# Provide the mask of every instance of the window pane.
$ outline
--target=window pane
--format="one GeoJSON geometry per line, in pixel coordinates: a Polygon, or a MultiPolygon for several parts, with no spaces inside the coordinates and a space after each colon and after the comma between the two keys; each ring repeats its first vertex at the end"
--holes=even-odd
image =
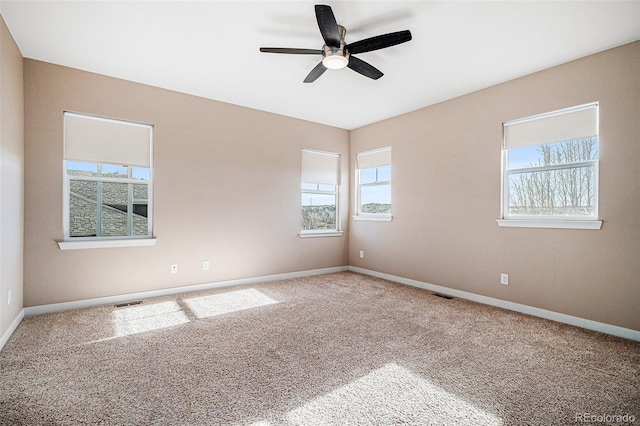
{"type": "Polygon", "coordinates": [[[91,163],[75,161],[66,161],[67,175],[92,176],[97,176],[98,167],[98,163],[91,163]]]}
{"type": "Polygon", "coordinates": [[[320,185],[313,183],[304,183],[304,181],[301,185],[301,189],[304,190],[309,190],[313,191],[318,190],[318,186],[320,185]]]}
{"type": "Polygon", "coordinates": [[[300,188],[304,191],[317,191],[336,192],[336,185],[325,184],[307,183],[302,183],[300,188]]]}
{"type": "Polygon", "coordinates": [[[517,216],[592,216],[594,212],[594,194],[595,186],[594,177],[595,173],[593,164],[579,167],[569,167],[565,169],[532,172],[514,173],[509,174],[509,215],[517,216]]]}
{"type": "Polygon", "coordinates": [[[370,168],[360,169],[360,182],[364,184],[368,183],[372,183],[376,182],[376,167],[372,167],[370,168]]]}
{"type": "Polygon", "coordinates": [[[381,166],[377,167],[378,171],[378,176],[377,181],[380,182],[386,182],[391,180],[391,165],[383,165],[385,166],[381,166]]]}
{"type": "Polygon", "coordinates": [[[132,235],[139,236],[148,235],[148,185],[144,184],[133,184],[133,218],[132,235]]]}
{"type": "Polygon", "coordinates": [[[360,213],[378,213],[391,214],[391,185],[389,184],[382,185],[362,186],[360,188],[360,213]]]}
{"type": "Polygon", "coordinates": [[[105,182],[102,185],[102,236],[125,236],[129,235],[128,228],[128,190],[129,184],[105,182]]]}
{"type": "Polygon", "coordinates": [[[535,146],[529,146],[518,148],[508,150],[508,169],[513,169],[537,166],[564,164],[572,163],[591,160],[598,158],[598,136],[593,137],[566,141],[535,146]]]}
{"type": "Polygon", "coordinates": [[[70,188],[69,221],[69,237],[88,237],[97,235],[97,204],[96,200],[97,188],[98,182],[72,180],[69,182],[70,188]]]}
{"type": "Polygon", "coordinates": [[[109,177],[128,177],[128,167],[120,165],[102,164],[102,176],[109,177]]]}
{"type": "Polygon", "coordinates": [[[317,188],[321,191],[334,192],[336,191],[336,185],[323,184],[319,184],[317,188]]]}
{"type": "Polygon", "coordinates": [[[302,192],[302,230],[317,230],[326,229],[333,230],[337,229],[336,224],[336,195],[306,193],[302,192]]]}
{"type": "Polygon", "coordinates": [[[140,167],[132,167],[132,177],[135,179],[146,180],[150,180],[151,178],[151,170],[150,168],[140,167]]]}

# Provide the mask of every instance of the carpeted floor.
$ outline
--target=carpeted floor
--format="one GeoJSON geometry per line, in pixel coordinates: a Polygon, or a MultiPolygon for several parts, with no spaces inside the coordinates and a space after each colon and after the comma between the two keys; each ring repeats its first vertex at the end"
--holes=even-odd
{"type": "Polygon", "coordinates": [[[443,299],[427,291],[349,272],[145,300],[140,304],[123,307],[110,306],[25,318],[0,354],[0,424],[50,425],[55,424],[177,425],[336,425],[353,424],[478,425],[625,424],[640,423],[640,343],[634,342],[459,299],[443,299]]]}

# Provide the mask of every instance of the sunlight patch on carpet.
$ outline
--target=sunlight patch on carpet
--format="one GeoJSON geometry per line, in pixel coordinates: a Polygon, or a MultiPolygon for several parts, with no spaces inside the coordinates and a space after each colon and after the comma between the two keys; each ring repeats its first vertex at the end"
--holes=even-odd
{"type": "Polygon", "coordinates": [[[182,324],[186,323],[190,321],[188,317],[177,302],[172,301],[146,305],[141,305],[115,310],[113,312],[114,337],[120,337],[160,329],[182,324]]]}
{"type": "Polygon", "coordinates": [[[255,289],[245,289],[222,294],[211,295],[187,299],[184,299],[184,302],[198,319],[205,318],[257,307],[279,303],[278,301],[269,297],[255,289]]]}
{"type": "Polygon", "coordinates": [[[330,393],[323,395],[288,413],[286,419],[288,424],[343,424],[347,423],[370,424],[396,424],[401,423],[422,424],[426,421],[430,424],[485,425],[503,425],[501,419],[477,407],[404,368],[394,363],[390,363],[330,393]]]}

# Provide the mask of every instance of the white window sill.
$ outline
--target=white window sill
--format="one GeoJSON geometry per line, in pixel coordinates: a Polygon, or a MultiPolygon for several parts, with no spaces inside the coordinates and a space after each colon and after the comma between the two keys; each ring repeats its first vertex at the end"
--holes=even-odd
{"type": "Polygon", "coordinates": [[[376,215],[364,215],[360,214],[362,215],[354,215],[352,216],[353,220],[360,221],[378,221],[391,222],[393,218],[391,215],[386,215],[382,214],[376,215]]]}
{"type": "Polygon", "coordinates": [[[498,226],[503,227],[515,227],[538,228],[570,229],[587,229],[596,230],[601,229],[603,221],[599,220],[562,220],[552,219],[548,220],[540,219],[497,219],[498,226]]]}
{"type": "Polygon", "coordinates": [[[307,238],[328,237],[339,237],[343,235],[343,231],[304,231],[299,234],[300,239],[301,238],[307,238]]]}
{"type": "Polygon", "coordinates": [[[131,247],[150,246],[155,246],[157,239],[155,238],[146,238],[144,239],[135,239],[113,240],[95,240],[73,241],[62,241],[58,242],[59,249],[61,250],[94,249],[99,248],[131,247]]]}

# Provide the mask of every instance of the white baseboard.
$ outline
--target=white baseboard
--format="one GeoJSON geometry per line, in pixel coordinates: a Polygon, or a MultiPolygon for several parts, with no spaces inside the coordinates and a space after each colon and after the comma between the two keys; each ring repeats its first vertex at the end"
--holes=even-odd
{"type": "Polygon", "coordinates": [[[636,341],[640,341],[640,331],[617,326],[577,317],[543,309],[467,292],[436,285],[388,274],[357,267],[350,266],[349,270],[355,272],[380,278],[423,289],[472,301],[547,319],[583,328],[636,341]]]}
{"type": "Polygon", "coordinates": [[[265,282],[283,280],[302,277],[348,271],[349,266],[342,266],[340,267],[334,267],[278,274],[208,283],[178,287],[125,294],[81,300],[28,307],[24,308],[24,316],[31,316],[85,308],[151,298],[198,291],[242,285],[248,285],[265,282]]]}
{"type": "Polygon", "coordinates": [[[18,315],[14,320],[9,327],[5,332],[0,338],[0,351],[1,351],[24,317],[25,315],[25,311],[23,308],[18,315]]]}

